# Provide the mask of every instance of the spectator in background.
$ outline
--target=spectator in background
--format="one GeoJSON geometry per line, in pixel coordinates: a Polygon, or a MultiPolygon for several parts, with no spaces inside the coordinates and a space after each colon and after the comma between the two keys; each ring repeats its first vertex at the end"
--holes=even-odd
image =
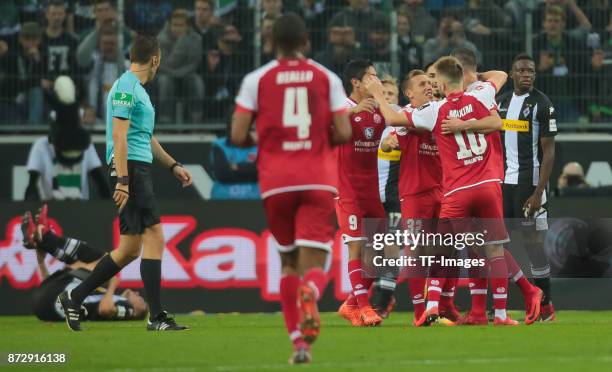
{"type": "Polygon", "coordinates": [[[85,125],[92,124],[96,121],[102,122],[105,120],[107,96],[115,80],[125,71],[127,62],[124,54],[119,49],[119,36],[117,28],[111,22],[107,22],[106,24],[94,30],[81,42],[77,51],[77,61],[80,67],[87,72],[85,83],[85,89],[87,93],[87,104],[83,121],[85,125]]]}
{"type": "Polygon", "coordinates": [[[42,38],[41,48],[46,70],[45,78],[43,81],[43,87],[46,91],[50,89],[53,81],[60,75],[67,75],[78,81],[80,76],[76,58],[78,43],[77,39],[72,34],[65,30],[64,25],[66,14],[65,5],[62,0],[51,0],[48,4],[45,13],[45,17],[47,25],[42,38]]]}
{"type": "Polygon", "coordinates": [[[466,39],[463,25],[454,13],[449,13],[441,19],[437,38],[428,39],[423,48],[424,59],[423,63],[428,64],[438,59],[443,56],[449,55],[451,51],[458,47],[467,48],[473,50],[480,59],[480,54],[475,45],[466,39]]]}
{"type": "Polygon", "coordinates": [[[277,18],[270,14],[266,14],[263,18],[261,24],[261,63],[264,64],[270,61],[276,57],[275,47],[273,42],[273,38],[272,31],[274,23],[277,18]]]}
{"type": "MultiPolygon", "coordinates": [[[[423,0],[403,0],[404,4],[401,5],[399,9],[399,13],[407,14],[409,16],[410,26],[410,35],[414,43],[418,45],[423,45],[429,38],[434,38],[438,29],[438,23],[434,17],[428,11],[423,4],[423,0]]],[[[399,19],[398,21],[398,29],[399,27],[399,19]]]]}
{"type": "Polygon", "coordinates": [[[124,0],[124,19],[127,27],[136,32],[146,34],[157,35],[162,30],[173,10],[172,4],[170,0],[124,0]]]}
{"type": "Polygon", "coordinates": [[[391,51],[390,44],[390,24],[386,18],[380,18],[376,19],[368,25],[368,37],[367,42],[362,49],[362,56],[367,59],[372,61],[379,72],[390,72],[391,51]]]}
{"type": "Polygon", "coordinates": [[[215,0],[194,0],[194,26],[195,30],[200,36],[202,40],[202,52],[207,53],[209,49],[214,47],[215,43],[214,36],[211,31],[214,26],[220,23],[219,19],[214,16],[215,6],[215,0]]]}
{"type": "Polygon", "coordinates": [[[352,28],[356,33],[357,46],[360,48],[367,44],[368,36],[368,27],[374,22],[381,18],[387,18],[382,13],[371,8],[369,4],[368,0],[348,0],[349,6],[340,11],[332,18],[331,23],[334,24],[339,24],[341,23],[352,28]]]}
{"type": "Polygon", "coordinates": [[[411,31],[412,27],[410,15],[408,13],[399,11],[397,14],[397,28],[399,52],[401,56],[400,65],[401,70],[400,75],[403,76],[413,69],[420,68],[423,64],[423,51],[421,45],[416,43],[411,35],[411,31]]]}
{"type": "Polygon", "coordinates": [[[34,142],[28,155],[27,167],[30,177],[25,193],[25,200],[46,200],[89,199],[90,195],[89,179],[90,175],[97,186],[100,195],[104,198],[110,198],[110,189],[100,160],[91,142],[89,133],[80,126],[79,108],[75,85],[69,77],[61,76],[54,82],[52,90],[49,95],[53,112],[49,135],[34,142]]]}
{"type": "Polygon", "coordinates": [[[562,173],[559,178],[557,186],[559,191],[568,188],[589,188],[590,186],[587,182],[585,178],[584,170],[581,164],[577,162],[568,162],[563,168],[562,173]]]}
{"type": "Polygon", "coordinates": [[[309,35],[310,42],[312,50],[318,52],[323,48],[326,37],[326,26],[329,11],[326,11],[325,2],[320,0],[301,0],[297,5],[297,9],[294,10],[301,15],[305,22],[309,35]]]}
{"type": "Polygon", "coordinates": [[[158,37],[162,58],[157,79],[160,98],[160,123],[169,123],[175,120],[179,122],[183,120],[181,113],[177,111],[178,98],[183,102],[187,103],[188,107],[182,108],[190,114],[188,120],[192,123],[201,123],[203,118],[202,101],[204,97],[204,84],[201,76],[197,74],[202,58],[202,41],[200,35],[191,28],[188,12],[182,9],[173,11],[168,23],[158,37]]]}
{"type": "MultiPolygon", "coordinates": [[[[211,193],[211,199],[260,199],[260,194],[257,179],[257,169],[256,165],[257,153],[257,147],[238,147],[232,144],[228,136],[231,131],[231,114],[227,121],[227,135],[214,141],[211,150],[210,159],[212,167],[212,174],[215,181],[211,193]]],[[[233,107],[228,112],[234,112],[233,107]]]]}
{"type": "Polygon", "coordinates": [[[534,37],[533,46],[537,70],[542,90],[551,93],[550,97],[557,108],[558,120],[566,122],[575,122],[578,118],[582,102],[575,98],[575,94],[584,88],[583,83],[589,81],[580,76],[586,72],[587,55],[584,41],[578,41],[565,31],[565,13],[562,8],[555,6],[547,8],[543,22],[544,32],[534,37]]]}
{"type": "Polygon", "coordinates": [[[331,22],[329,28],[329,39],[325,49],[315,56],[315,60],[322,64],[337,74],[341,75],[346,65],[350,60],[358,58],[360,54],[357,46],[355,30],[343,17],[335,17],[331,22]]]}
{"type": "Polygon", "coordinates": [[[3,101],[2,119],[12,124],[17,124],[24,121],[30,124],[43,124],[43,94],[41,83],[45,69],[45,63],[41,49],[42,30],[38,24],[33,22],[27,22],[22,25],[18,37],[17,45],[11,49],[7,46],[4,56],[0,60],[2,67],[1,75],[2,85],[1,93],[3,101]]]}
{"type": "Polygon", "coordinates": [[[271,18],[275,19],[279,17],[283,14],[283,4],[282,0],[262,0],[262,18],[268,16],[273,17],[271,18]]]}
{"type": "Polygon", "coordinates": [[[16,0],[5,0],[0,2],[0,38],[7,40],[18,33],[20,28],[19,8],[16,0]]]}
{"type": "Polygon", "coordinates": [[[493,3],[493,0],[469,0],[462,17],[464,26],[468,37],[482,53],[482,63],[485,70],[493,69],[504,70],[509,70],[510,67],[507,63],[515,53],[514,47],[510,43],[510,25],[512,21],[511,16],[505,13],[502,8],[493,3]]]}
{"type": "Polygon", "coordinates": [[[238,91],[241,79],[252,65],[252,52],[245,53],[241,53],[244,49],[242,36],[234,25],[230,24],[216,26],[214,29],[216,44],[216,48],[209,50],[206,57],[203,74],[205,89],[205,100],[204,104],[207,118],[224,118],[226,113],[238,91]]]}
{"type": "MultiPolygon", "coordinates": [[[[91,27],[82,27],[78,37],[82,42],[86,37],[91,35],[105,25],[109,24],[115,27],[119,27],[118,22],[118,15],[115,3],[115,0],[95,0],[95,4],[93,5],[92,14],[94,18],[94,22],[92,22],[91,27]]],[[[124,27],[120,30],[123,34],[123,45],[127,52],[127,47],[131,41],[131,35],[124,27]]]]}
{"type": "Polygon", "coordinates": [[[546,1],[541,1],[533,16],[534,30],[539,30],[542,25],[540,20],[544,19],[547,12],[547,8],[552,7],[559,7],[562,11],[566,22],[565,27],[568,34],[577,39],[582,39],[586,37],[593,26],[581,8],[577,5],[576,0],[544,0],[546,1]]]}

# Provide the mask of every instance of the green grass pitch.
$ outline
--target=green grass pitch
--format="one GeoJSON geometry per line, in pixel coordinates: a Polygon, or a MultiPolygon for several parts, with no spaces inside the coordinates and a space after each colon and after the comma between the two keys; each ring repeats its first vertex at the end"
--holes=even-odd
{"type": "MultiPolygon", "coordinates": [[[[43,323],[32,317],[0,317],[0,352],[64,352],[69,354],[68,365],[33,365],[7,366],[5,362],[0,362],[0,370],[9,369],[17,371],[29,369],[79,371],[99,370],[104,371],[271,371],[294,370],[331,371],[433,371],[599,371],[612,371],[612,312],[581,312],[565,311],[559,313],[557,322],[515,327],[449,327],[438,325],[428,328],[414,328],[407,325],[413,314],[395,313],[379,328],[353,328],[335,314],[327,313],[322,315],[322,335],[313,347],[313,363],[308,366],[288,366],[287,362],[291,349],[280,314],[227,314],[177,317],[180,324],[190,325],[192,329],[186,332],[147,332],[143,322],[123,322],[83,323],[84,331],[80,333],[70,332],[64,323],[43,323]]],[[[520,314],[512,313],[518,319],[520,314]]]]}

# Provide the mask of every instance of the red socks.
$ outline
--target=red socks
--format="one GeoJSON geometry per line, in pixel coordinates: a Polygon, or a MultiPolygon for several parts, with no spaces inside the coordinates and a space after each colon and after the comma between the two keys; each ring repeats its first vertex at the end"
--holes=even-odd
{"type": "Polygon", "coordinates": [[[304,275],[302,282],[307,285],[311,287],[314,291],[316,296],[317,302],[323,294],[328,282],[328,278],[324,271],[320,268],[310,268],[304,275]]]}
{"type": "Polygon", "coordinates": [[[495,310],[505,310],[506,308],[508,288],[508,270],[506,261],[503,255],[489,259],[490,271],[490,280],[493,296],[493,306],[495,310]]]}
{"type": "Polygon", "coordinates": [[[282,275],[280,282],[280,291],[281,307],[289,336],[294,345],[303,342],[302,335],[299,326],[299,318],[300,316],[298,308],[298,289],[301,283],[300,278],[296,275],[282,275]]]}
{"type": "Polygon", "coordinates": [[[506,249],[504,249],[504,255],[506,262],[509,275],[519,288],[524,298],[525,297],[529,297],[533,288],[532,284],[527,280],[519,266],[514,258],[510,252],[506,249]]]}
{"type": "Polygon", "coordinates": [[[412,278],[408,278],[408,282],[410,294],[414,310],[415,315],[415,319],[419,319],[425,308],[425,291],[426,279],[423,277],[416,277],[412,278]]]}
{"type": "Polygon", "coordinates": [[[348,272],[353,292],[353,294],[360,309],[367,306],[370,306],[368,298],[368,291],[374,279],[372,278],[365,277],[365,273],[362,268],[362,264],[360,259],[353,259],[348,262],[348,272]]]}
{"type": "Polygon", "coordinates": [[[447,278],[441,292],[440,305],[447,308],[452,306],[454,302],[455,288],[459,278],[453,277],[451,278],[447,278]]]}

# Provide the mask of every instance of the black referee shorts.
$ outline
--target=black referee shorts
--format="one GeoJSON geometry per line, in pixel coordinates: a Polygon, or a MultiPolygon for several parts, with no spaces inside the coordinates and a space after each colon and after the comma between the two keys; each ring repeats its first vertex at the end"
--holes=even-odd
{"type": "Polygon", "coordinates": [[[535,225],[535,230],[540,231],[548,229],[548,203],[546,190],[542,193],[542,205],[540,210],[536,211],[533,218],[526,219],[524,215],[523,206],[527,199],[534,193],[536,186],[525,184],[520,184],[516,185],[510,184],[503,184],[502,188],[503,196],[504,217],[507,219],[513,219],[507,223],[514,228],[527,228],[532,230],[535,225]]]}
{"type": "MultiPolygon", "coordinates": [[[[153,187],[151,171],[151,164],[144,162],[128,160],[129,188],[129,198],[127,203],[123,210],[119,215],[120,227],[120,234],[125,235],[139,235],[143,234],[145,229],[160,223],[153,187]]],[[[117,181],[114,170],[111,170],[110,181],[113,189],[117,181]]]]}

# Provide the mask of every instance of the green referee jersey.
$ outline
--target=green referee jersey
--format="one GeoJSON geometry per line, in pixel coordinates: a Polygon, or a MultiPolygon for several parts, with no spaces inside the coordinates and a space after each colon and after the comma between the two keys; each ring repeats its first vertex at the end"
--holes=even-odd
{"type": "Polygon", "coordinates": [[[151,139],[153,134],[155,118],[155,111],[148,94],[134,73],[130,71],[126,71],[114,83],[107,97],[106,114],[106,158],[107,164],[110,164],[114,155],[114,146],[112,134],[113,128],[113,117],[130,120],[130,124],[127,135],[127,142],[128,148],[127,155],[127,159],[151,163],[153,159],[151,147],[151,139]]]}

